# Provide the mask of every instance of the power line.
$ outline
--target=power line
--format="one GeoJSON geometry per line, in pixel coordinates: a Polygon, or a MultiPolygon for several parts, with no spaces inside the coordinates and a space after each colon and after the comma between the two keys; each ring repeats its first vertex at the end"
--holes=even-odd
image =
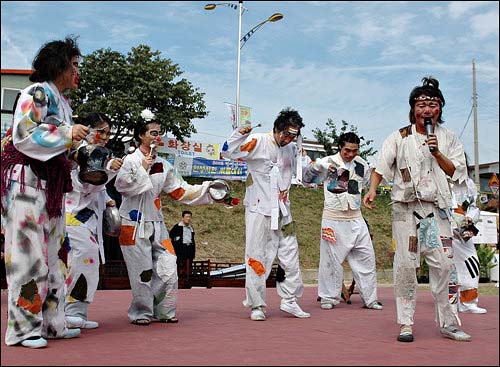
{"type": "Polygon", "coordinates": [[[462,136],[463,132],[464,132],[467,125],[471,116],[473,111],[473,107],[472,106],[469,114],[469,115],[465,124],[462,130],[462,131],[459,136],[459,140],[462,136]]]}

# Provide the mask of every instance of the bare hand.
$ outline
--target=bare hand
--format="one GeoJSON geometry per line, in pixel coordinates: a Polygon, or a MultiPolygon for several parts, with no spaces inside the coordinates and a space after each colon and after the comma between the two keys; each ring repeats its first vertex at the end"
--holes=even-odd
{"type": "Polygon", "coordinates": [[[240,127],[239,130],[240,134],[244,135],[248,134],[252,131],[252,127],[250,126],[243,126],[245,127],[240,127]]]}
{"type": "Polygon", "coordinates": [[[114,158],[111,163],[111,167],[109,167],[113,170],[119,170],[121,167],[123,163],[123,160],[119,158],[114,158]]]}
{"type": "Polygon", "coordinates": [[[152,166],[154,160],[152,156],[150,155],[148,155],[144,157],[142,161],[142,165],[146,171],[152,166]]]}
{"type": "Polygon", "coordinates": [[[82,141],[89,133],[90,131],[89,127],[79,124],[75,124],[72,128],[72,140],[78,142],[82,141]]]}
{"type": "Polygon", "coordinates": [[[433,134],[430,134],[428,139],[426,139],[426,142],[430,150],[431,148],[435,149],[430,151],[433,156],[439,153],[438,143],[437,136],[433,134]]]}
{"type": "Polygon", "coordinates": [[[374,200],[376,196],[376,192],[373,190],[369,190],[367,194],[365,195],[363,199],[363,203],[366,208],[371,209],[375,208],[375,205],[373,205],[374,200]]]}
{"type": "Polygon", "coordinates": [[[115,200],[109,200],[106,204],[106,206],[111,207],[117,206],[116,205],[116,204],[115,200]]]}

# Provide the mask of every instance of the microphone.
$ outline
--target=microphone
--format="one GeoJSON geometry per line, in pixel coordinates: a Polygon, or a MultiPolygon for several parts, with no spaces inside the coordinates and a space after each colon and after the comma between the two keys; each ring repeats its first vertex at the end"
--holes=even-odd
{"type": "MultiPolygon", "coordinates": [[[[432,121],[431,117],[425,117],[424,120],[424,125],[427,137],[427,140],[433,132],[433,128],[432,121]]],[[[431,152],[435,151],[435,147],[429,147],[430,152],[431,152]]]]}

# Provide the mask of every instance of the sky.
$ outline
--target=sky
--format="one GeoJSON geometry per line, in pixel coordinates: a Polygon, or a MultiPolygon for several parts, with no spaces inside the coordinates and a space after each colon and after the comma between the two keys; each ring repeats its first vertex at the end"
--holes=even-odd
{"type": "MultiPolygon", "coordinates": [[[[372,146],[379,151],[386,137],[395,130],[408,124],[408,97],[413,87],[421,85],[422,77],[431,75],[439,80],[446,103],[443,112],[444,126],[454,131],[464,144],[471,164],[475,161],[474,150],[473,76],[472,59],[476,61],[476,78],[479,164],[499,161],[499,1],[424,2],[261,1],[243,1],[244,11],[242,19],[242,36],[274,13],[282,13],[285,18],[276,22],[267,22],[252,35],[241,50],[240,104],[251,108],[251,124],[263,124],[256,132],[269,132],[280,110],[288,106],[298,111],[307,125],[301,132],[306,139],[314,139],[313,129],[325,129],[329,117],[340,127],[342,119],[356,127],[360,136],[373,141],[372,146]]],[[[80,49],[85,56],[99,49],[110,48],[125,55],[134,47],[144,43],[181,67],[183,74],[204,97],[208,113],[206,118],[192,120],[199,133],[190,136],[189,140],[222,144],[232,131],[228,109],[225,102],[236,103],[238,28],[238,11],[228,6],[219,5],[212,11],[203,10],[206,2],[146,1],[134,2],[80,1],[64,2],[54,1],[32,2],[1,1],[1,69],[30,69],[33,57],[43,43],[70,35],[78,35],[80,49]]]]}

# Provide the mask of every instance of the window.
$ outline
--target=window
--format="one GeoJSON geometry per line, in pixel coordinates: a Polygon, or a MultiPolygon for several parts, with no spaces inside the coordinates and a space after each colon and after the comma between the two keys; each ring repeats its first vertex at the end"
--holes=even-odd
{"type": "Polygon", "coordinates": [[[3,88],[2,89],[2,102],[1,109],[3,113],[13,113],[13,106],[17,95],[20,91],[19,89],[3,88]]]}

